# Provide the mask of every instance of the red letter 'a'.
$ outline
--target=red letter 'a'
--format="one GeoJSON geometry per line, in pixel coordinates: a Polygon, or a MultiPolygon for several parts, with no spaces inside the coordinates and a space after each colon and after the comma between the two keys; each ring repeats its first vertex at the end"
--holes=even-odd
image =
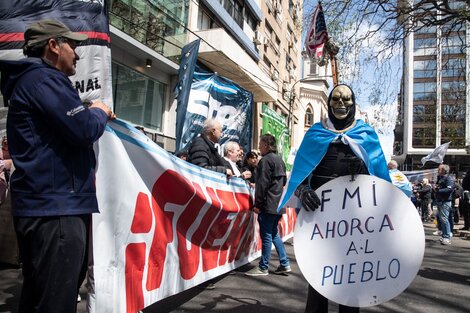
{"type": "Polygon", "coordinates": [[[154,235],[148,261],[148,271],[146,287],[148,291],[156,289],[160,287],[164,270],[164,265],[166,257],[166,247],[173,239],[172,221],[173,213],[164,211],[164,207],[168,203],[179,205],[183,205],[187,203],[194,194],[194,189],[191,182],[173,170],[167,170],[161,175],[152,188],[152,206],[154,213],[156,222],[154,235]]]}
{"type": "Polygon", "coordinates": [[[189,280],[196,274],[199,266],[200,252],[200,246],[202,239],[196,236],[192,236],[189,250],[187,250],[187,234],[188,230],[199,214],[201,209],[206,203],[206,198],[202,191],[201,187],[198,184],[194,183],[194,187],[196,188],[196,193],[192,200],[188,204],[186,208],[177,221],[177,225],[178,251],[180,272],[183,279],[189,280]]]}

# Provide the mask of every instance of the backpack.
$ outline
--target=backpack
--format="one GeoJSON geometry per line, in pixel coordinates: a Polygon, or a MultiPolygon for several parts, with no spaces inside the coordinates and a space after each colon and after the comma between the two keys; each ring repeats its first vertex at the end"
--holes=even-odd
{"type": "Polygon", "coordinates": [[[462,187],[459,183],[455,182],[454,185],[452,193],[452,198],[455,199],[459,198],[463,196],[463,191],[464,191],[462,187]]]}

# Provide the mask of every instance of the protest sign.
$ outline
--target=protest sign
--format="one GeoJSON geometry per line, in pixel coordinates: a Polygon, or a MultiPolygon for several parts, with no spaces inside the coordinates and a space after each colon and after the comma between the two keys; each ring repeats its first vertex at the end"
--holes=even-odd
{"type": "Polygon", "coordinates": [[[312,287],[325,297],[340,304],[355,307],[365,307],[379,304],[389,300],[398,295],[410,285],[420,268],[424,253],[424,230],[418,212],[409,199],[402,191],[390,183],[375,176],[357,175],[352,182],[351,176],[338,177],[315,190],[322,202],[319,208],[312,212],[301,209],[294,232],[294,247],[296,259],[303,274],[312,287]]]}

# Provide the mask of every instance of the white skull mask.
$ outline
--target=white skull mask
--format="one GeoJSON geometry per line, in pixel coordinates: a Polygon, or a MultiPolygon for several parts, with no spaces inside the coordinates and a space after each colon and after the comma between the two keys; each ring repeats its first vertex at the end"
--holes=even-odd
{"type": "Polygon", "coordinates": [[[331,99],[329,104],[331,108],[331,111],[337,119],[342,120],[346,118],[350,112],[353,105],[353,98],[352,91],[346,86],[337,86],[333,91],[331,99]]]}

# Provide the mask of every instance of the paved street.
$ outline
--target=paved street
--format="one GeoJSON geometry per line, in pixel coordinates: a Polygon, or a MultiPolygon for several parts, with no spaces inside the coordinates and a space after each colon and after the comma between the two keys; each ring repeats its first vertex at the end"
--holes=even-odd
{"type": "MultiPolygon", "coordinates": [[[[285,312],[303,312],[306,295],[307,284],[303,278],[295,261],[292,244],[285,244],[291,261],[293,272],[288,275],[274,275],[255,277],[249,277],[242,274],[257,264],[256,261],[216,280],[214,291],[196,287],[174,296],[163,300],[145,309],[144,313],[188,312],[278,313],[285,312]]],[[[455,236],[450,246],[443,246],[437,241],[439,237],[431,235],[435,229],[432,224],[425,224],[426,238],[426,248],[424,261],[418,275],[408,289],[398,297],[381,305],[362,309],[361,312],[446,313],[466,313],[470,311],[470,240],[455,236]]],[[[20,273],[19,269],[2,266],[0,270],[0,312],[15,312],[20,289],[20,273]]],[[[275,252],[272,259],[271,268],[273,271],[278,264],[275,252]]],[[[85,301],[79,304],[79,313],[85,313],[85,301]]],[[[332,304],[330,312],[338,312],[332,304]]],[[[85,289],[82,288],[82,297],[85,298],[85,289]]],[[[469,235],[461,231],[460,235],[469,235]]],[[[461,224],[455,228],[462,228],[461,224]]]]}

